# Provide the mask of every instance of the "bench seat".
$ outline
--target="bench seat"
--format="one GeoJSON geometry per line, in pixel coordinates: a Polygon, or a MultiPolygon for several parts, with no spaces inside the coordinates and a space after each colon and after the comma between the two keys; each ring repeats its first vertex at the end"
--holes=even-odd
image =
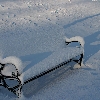
{"type": "Polygon", "coordinates": [[[40,62],[24,72],[23,75],[23,81],[26,81],[30,79],[43,73],[52,69],[56,67],[55,66],[59,65],[60,64],[65,62],[70,61],[77,56],[78,56],[84,52],[82,47],[78,48],[79,47],[65,47],[67,48],[59,49],[59,50],[54,52],[49,56],[40,62]]]}

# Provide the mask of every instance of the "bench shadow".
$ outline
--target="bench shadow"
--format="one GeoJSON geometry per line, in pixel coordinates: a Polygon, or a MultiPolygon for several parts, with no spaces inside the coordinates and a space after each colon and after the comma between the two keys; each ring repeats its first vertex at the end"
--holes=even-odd
{"type": "Polygon", "coordinates": [[[72,66],[76,63],[75,62],[71,62],[66,65],[62,66],[62,67],[55,70],[43,76],[28,83],[24,85],[22,89],[23,93],[26,98],[29,98],[36,94],[40,91],[46,86],[50,84],[50,83],[55,81],[57,78],[61,78],[61,76],[62,76],[66,73],[67,73],[66,77],[70,76],[73,72],[75,70],[72,70],[72,66]]]}
{"type": "Polygon", "coordinates": [[[100,44],[94,45],[92,45],[90,44],[98,40],[97,39],[98,35],[100,35],[100,31],[96,32],[95,33],[84,38],[85,42],[84,51],[84,63],[92,56],[100,50],[100,44]]]}
{"type": "Polygon", "coordinates": [[[99,14],[91,15],[93,16],[88,16],[82,19],[77,20],[69,24],[63,26],[64,29],[71,27],[71,26],[83,21],[88,19],[91,18],[95,17],[100,15],[100,12],[99,14]]]}
{"type": "Polygon", "coordinates": [[[23,61],[21,62],[30,61],[30,63],[24,68],[23,72],[24,72],[29,69],[31,68],[29,67],[31,67],[38,63],[52,54],[52,52],[44,52],[35,54],[27,55],[26,55],[19,58],[23,61]]]}

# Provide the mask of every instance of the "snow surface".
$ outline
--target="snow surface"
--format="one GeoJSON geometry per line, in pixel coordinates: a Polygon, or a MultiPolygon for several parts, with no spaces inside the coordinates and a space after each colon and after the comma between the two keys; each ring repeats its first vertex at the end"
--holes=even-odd
{"type": "MultiPolygon", "coordinates": [[[[65,70],[64,73],[61,69],[57,72],[62,73],[54,78],[50,78],[46,75],[47,81],[45,82],[44,77],[35,81],[25,85],[24,88],[27,90],[23,90],[23,92],[24,96],[20,99],[27,100],[99,100],[100,98],[100,41],[100,0],[45,0],[0,0],[0,55],[4,58],[8,56],[14,56],[18,57],[22,60],[24,67],[23,65],[24,68],[31,67],[35,64],[37,64],[42,60],[40,59],[45,58],[47,57],[56,50],[56,51],[64,47],[65,47],[65,42],[64,37],[70,38],[74,36],[79,36],[83,37],[85,41],[84,50],[84,59],[83,63],[84,65],[81,69],[75,70],[65,70]],[[47,54],[41,58],[37,59],[34,55],[44,55],[42,54],[47,54]],[[35,93],[33,91],[34,89],[35,93]]],[[[0,99],[3,100],[14,100],[17,98],[13,94],[6,90],[2,87],[0,87],[0,99]]],[[[51,72],[50,77],[54,77],[56,75],[52,73],[51,72]]]]}

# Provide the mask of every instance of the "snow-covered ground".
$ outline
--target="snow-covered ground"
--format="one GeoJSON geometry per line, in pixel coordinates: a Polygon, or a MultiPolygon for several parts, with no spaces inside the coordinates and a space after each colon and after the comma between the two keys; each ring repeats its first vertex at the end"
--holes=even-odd
{"type": "MultiPolygon", "coordinates": [[[[69,38],[73,37],[74,36],[79,36],[83,37],[85,41],[84,51],[84,62],[83,60],[84,65],[81,69],[75,70],[68,70],[57,76],[52,73],[40,79],[30,83],[23,87],[23,93],[25,97],[23,97],[23,100],[79,100],[99,100],[100,98],[100,94],[99,96],[100,90],[100,54],[100,0],[0,0],[0,54],[3,58],[9,56],[15,56],[19,57],[22,61],[23,62],[23,66],[26,67],[24,70],[28,70],[28,67],[32,66],[37,63],[42,59],[47,57],[48,56],[54,51],[64,47],[65,46],[64,41],[65,36],[69,38]],[[37,60],[36,56],[40,56],[37,60]],[[45,81],[46,78],[46,83],[45,81]]],[[[17,98],[11,93],[10,93],[3,88],[0,87],[0,99],[5,100],[14,100],[17,98]]]]}

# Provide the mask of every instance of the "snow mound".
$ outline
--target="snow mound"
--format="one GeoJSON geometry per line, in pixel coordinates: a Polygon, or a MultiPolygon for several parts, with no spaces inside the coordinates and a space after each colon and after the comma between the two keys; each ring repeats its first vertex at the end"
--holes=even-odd
{"type": "Polygon", "coordinates": [[[22,73],[23,68],[22,67],[22,63],[20,59],[14,56],[10,56],[5,58],[4,59],[0,58],[0,63],[5,64],[10,63],[14,65],[15,65],[19,72],[20,73],[22,73]]]}
{"type": "Polygon", "coordinates": [[[84,47],[85,42],[83,38],[79,36],[77,36],[69,38],[65,37],[65,41],[67,42],[71,42],[75,41],[79,42],[82,47],[84,47]]]}
{"type": "Polygon", "coordinates": [[[18,69],[19,74],[20,74],[22,75],[18,76],[22,83],[23,83],[23,75],[21,74],[23,70],[22,63],[20,59],[14,56],[10,56],[5,58],[3,59],[4,58],[0,58],[0,63],[2,64],[6,64],[4,70],[2,70],[2,73],[3,75],[12,76],[12,72],[16,73],[14,74],[17,75],[17,73],[16,69],[18,69]],[[15,65],[15,66],[14,67],[14,65],[15,65]]]}

